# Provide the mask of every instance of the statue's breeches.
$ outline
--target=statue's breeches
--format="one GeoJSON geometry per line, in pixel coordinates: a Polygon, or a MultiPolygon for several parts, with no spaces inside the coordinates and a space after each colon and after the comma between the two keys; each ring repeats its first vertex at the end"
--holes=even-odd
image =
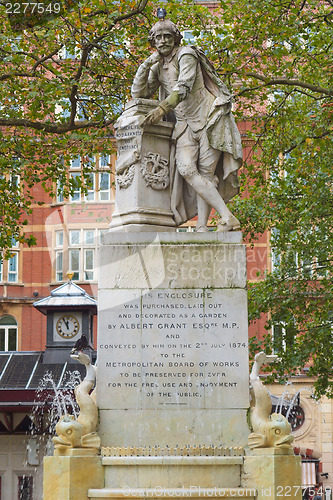
{"type": "Polygon", "coordinates": [[[213,179],[216,167],[221,154],[221,152],[213,148],[209,143],[206,131],[205,129],[195,132],[192,131],[188,125],[183,134],[178,139],[176,145],[176,163],[178,171],[185,179],[199,172],[202,176],[211,180],[213,179]]]}

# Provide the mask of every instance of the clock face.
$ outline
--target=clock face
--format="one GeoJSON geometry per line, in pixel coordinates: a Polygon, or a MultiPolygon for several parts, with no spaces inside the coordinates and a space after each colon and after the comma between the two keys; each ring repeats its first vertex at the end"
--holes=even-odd
{"type": "Polygon", "coordinates": [[[68,314],[69,315],[64,315],[59,318],[56,323],[56,330],[57,334],[63,338],[67,339],[72,338],[79,332],[80,326],[79,321],[75,316],[68,314]]]}

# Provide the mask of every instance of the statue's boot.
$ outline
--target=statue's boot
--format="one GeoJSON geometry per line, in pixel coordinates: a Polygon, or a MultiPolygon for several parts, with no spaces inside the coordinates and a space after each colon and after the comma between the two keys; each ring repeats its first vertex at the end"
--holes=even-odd
{"type": "Polygon", "coordinates": [[[220,219],[218,222],[217,226],[217,230],[218,232],[222,232],[235,231],[240,230],[240,223],[236,217],[232,215],[226,220],[220,219]]]}

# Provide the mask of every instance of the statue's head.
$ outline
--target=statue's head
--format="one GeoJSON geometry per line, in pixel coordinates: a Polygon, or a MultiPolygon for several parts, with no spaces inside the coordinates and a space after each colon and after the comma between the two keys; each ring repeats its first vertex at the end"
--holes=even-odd
{"type": "Polygon", "coordinates": [[[172,21],[168,20],[160,20],[154,25],[150,31],[148,36],[148,40],[152,47],[156,47],[156,37],[163,33],[167,33],[172,35],[174,41],[174,45],[179,46],[181,39],[183,38],[178,28],[172,21]]]}

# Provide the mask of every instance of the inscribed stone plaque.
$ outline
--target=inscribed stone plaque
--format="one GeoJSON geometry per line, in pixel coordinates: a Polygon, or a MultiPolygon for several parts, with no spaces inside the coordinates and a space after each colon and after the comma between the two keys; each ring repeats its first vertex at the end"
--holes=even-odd
{"type": "Polygon", "coordinates": [[[245,446],[249,432],[246,417],[249,404],[248,371],[248,345],[245,246],[241,244],[241,235],[237,233],[155,233],[111,233],[105,236],[100,252],[97,401],[100,412],[99,434],[103,446],[153,446],[202,445],[245,446]]]}
{"type": "Polygon", "coordinates": [[[248,403],[248,379],[244,375],[244,367],[247,374],[248,352],[246,291],[238,289],[175,289],[155,289],[141,294],[139,290],[105,290],[100,294],[99,307],[103,313],[100,318],[98,370],[99,368],[99,408],[136,409],[195,409],[244,408],[248,403]]]}

